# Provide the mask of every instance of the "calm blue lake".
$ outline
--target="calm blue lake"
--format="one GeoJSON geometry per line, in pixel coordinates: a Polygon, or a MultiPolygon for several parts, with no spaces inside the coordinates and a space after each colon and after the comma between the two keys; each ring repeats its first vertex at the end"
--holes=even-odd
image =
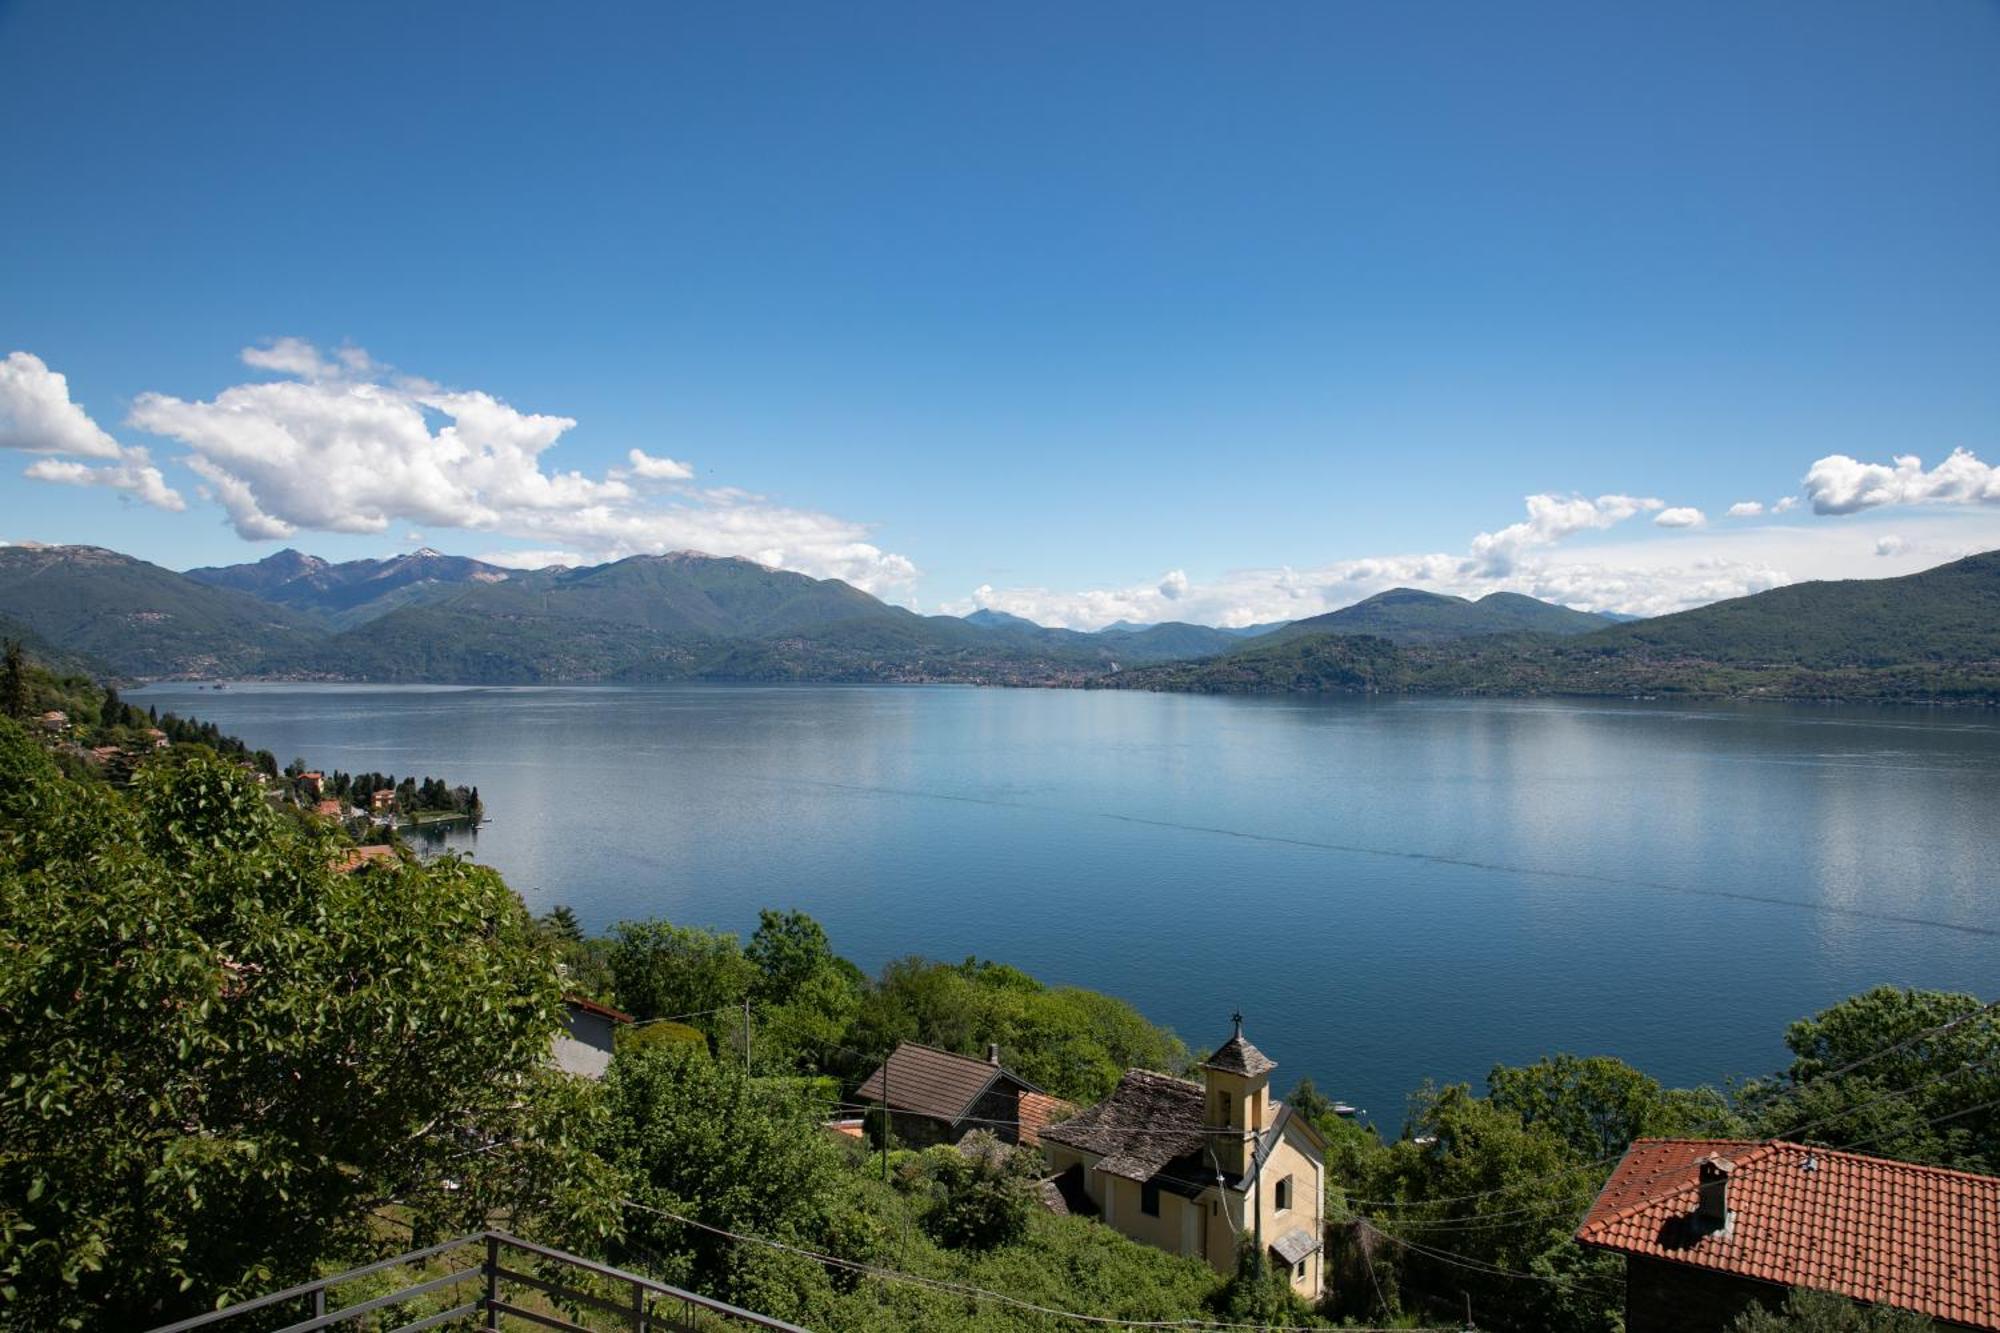
{"type": "Polygon", "coordinates": [[[2000,994],[2000,718],[1981,713],[1454,700],[1310,701],[920,687],[425,688],[249,685],[216,691],[158,685],[128,697],[216,721],[254,745],[330,768],[428,774],[479,786],[492,821],[463,845],[503,873],[535,910],[569,903],[593,930],[625,917],[657,916],[748,933],[761,906],[799,907],[824,921],[838,949],[868,969],[902,953],[999,958],[1045,978],[1115,992],[1200,1046],[1219,1042],[1236,1007],[1288,1086],[1301,1073],[1394,1127],[1409,1090],[1425,1079],[1478,1081],[1490,1066],[1560,1050],[1618,1055],[1675,1084],[1775,1069],[1789,1020],[1883,981],[2000,994]]]}

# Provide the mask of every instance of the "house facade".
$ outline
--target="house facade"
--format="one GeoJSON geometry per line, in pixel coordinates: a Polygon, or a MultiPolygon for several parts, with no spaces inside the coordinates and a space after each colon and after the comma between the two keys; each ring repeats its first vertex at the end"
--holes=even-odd
{"type": "Polygon", "coordinates": [[[1003,1067],[997,1046],[990,1045],[984,1060],[916,1043],[899,1043],[884,1062],[856,1089],[855,1102],[873,1109],[887,1108],[893,1138],[916,1147],[956,1141],[975,1129],[989,1130],[1006,1143],[1036,1146],[1042,1128],[1052,1117],[1067,1113],[1070,1107],[1003,1067]]]}
{"type": "Polygon", "coordinates": [[[1277,1065],[1244,1038],[1239,1014],[1232,1037],[1201,1066],[1201,1082],[1130,1069],[1107,1100],[1042,1131],[1043,1152],[1054,1177],[1048,1195],[1064,1211],[1093,1213],[1126,1236],[1175,1254],[1203,1259],[1220,1272],[1234,1271],[1240,1245],[1248,1244],[1303,1297],[1314,1301],[1324,1292],[1324,1142],[1315,1128],[1269,1095],[1269,1077],[1277,1065]]]}
{"type": "Polygon", "coordinates": [[[1778,1305],[1792,1286],[1832,1292],[1857,1302],[1917,1312],[1943,1328],[2000,1332],[2000,1179],[1779,1141],[1641,1139],[1630,1147],[1576,1234],[1579,1243],[1625,1255],[1627,1267],[1627,1333],[1721,1333],[1751,1305],[1778,1305]]]}
{"type": "Polygon", "coordinates": [[[594,1079],[602,1078],[609,1067],[615,1048],[615,1035],[618,1028],[635,1020],[628,1014],[578,995],[566,995],[564,999],[566,1020],[564,1029],[553,1038],[550,1061],[565,1072],[594,1079]]]}

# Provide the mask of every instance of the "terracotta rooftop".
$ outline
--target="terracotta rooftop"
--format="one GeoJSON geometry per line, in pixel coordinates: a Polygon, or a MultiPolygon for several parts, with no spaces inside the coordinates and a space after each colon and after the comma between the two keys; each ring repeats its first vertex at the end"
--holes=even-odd
{"type": "Polygon", "coordinates": [[[1018,1099],[1018,1141],[1025,1146],[1035,1146],[1039,1143],[1041,1134],[1051,1121],[1061,1120],[1073,1114],[1076,1108],[1070,1103],[1040,1091],[1024,1091],[1018,1099]]]}
{"type": "Polygon", "coordinates": [[[395,848],[388,844],[372,844],[353,847],[344,852],[332,863],[331,868],[335,873],[347,874],[372,863],[389,863],[398,858],[395,848]]]}
{"type": "Polygon", "coordinates": [[[970,1113],[975,1103],[996,1078],[1005,1078],[1031,1091],[1038,1091],[996,1063],[915,1043],[899,1043],[881,1067],[871,1073],[855,1093],[856,1102],[875,1103],[883,1101],[883,1077],[885,1068],[888,1076],[887,1104],[893,1110],[955,1123],[970,1113]]]}
{"type": "Polygon", "coordinates": [[[1631,1146],[1577,1233],[1578,1242],[1624,1253],[1780,1284],[1834,1291],[1865,1302],[1903,1308],[1978,1329],[2000,1330],[2000,1179],[1788,1143],[1727,1140],[1641,1140],[1631,1146]],[[1705,1231],[1694,1223],[1698,1162],[1714,1155],[1734,1162],[1726,1191],[1731,1224],[1724,1231],[1705,1231]]]}
{"type": "Polygon", "coordinates": [[[567,1006],[597,1015],[618,1023],[631,1023],[635,1021],[633,1016],[617,1009],[578,994],[564,994],[563,1001],[567,1006]]]}

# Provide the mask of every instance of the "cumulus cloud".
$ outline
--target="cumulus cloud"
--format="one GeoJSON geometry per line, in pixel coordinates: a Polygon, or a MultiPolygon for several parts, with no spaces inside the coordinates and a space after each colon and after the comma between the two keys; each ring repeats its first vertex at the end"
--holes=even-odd
{"type": "Polygon", "coordinates": [[[634,448],[629,451],[629,476],[644,480],[678,482],[692,479],[694,471],[690,465],[668,457],[647,455],[642,449],[634,448]]]}
{"type": "Polygon", "coordinates": [[[145,503],[169,510],[185,509],[185,500],[167,484],[144,448],[122,446],[69,397],[67,378],[30,353],[16,350],[0,363],[0,447],[46,455],[23,471],[31,479],[65,485],[102,486],[124,492],[145,503]],[[95,466],[76,459],[107,460],[95,466]]]}
{"type": "Polygon", "coordinates": [[[120,462],[94,466],[68,459],[43,458],[30,465],[23,474],[29,478],[53,483],[80,486],[102,486],[125,492],[149,505],[176,512],[185,510],[186,503],[183,497],[166,483],[160,470],[152,465],[145,449],[135,447],[126,450],[120,462]]]}
{"type": "Polygon", "coordinates": [[[1759,501],[1751,500],[1733,503],[1727,511],[1727,516],[1733,518],[1744,518],[1762,516],[1765,512],[1765,506],[1759,501]]]}
{"type": "Polygon", "coordinates": [[[1874,545],[1874,552],[1877,557],[1891,557],[1903,554],[1910,548],[1907,540],[1897,534],[1887,534],[1878,538],[1874,545]]]}
{"type": "Polygon", "coordinates": [[[1797,507],[1799,503],[1798,497],[1793,495],[1786,495],[1775,502],[1771,507],[1772,514],[1781,514],[1789,512],[1797,507]]]}
{"type": "Polygon", "coordinates": [[[0,365],[0,447],[35,453],[64,454],[103,459],[117,459],[121,453],[120,445],[70,399],[66,376],[49,368],[39,357],[24,351],[14,351],[0,365]]]}
{"type": "Polygon", "coordinates": [[[1927,471],[1917,455],[1896,456],[1892,465],[1865,463],[1843,454],[1828,455],[1814,462],[1805,477],[1804,490],[1817,515],[1849,514],[1884,505],[1949,504],[2000,504],[2000,467],[1986,465],[1967,449],[1956,449],[1944,462],[1927,471]]]}
{"type": "Polygon", "coordinates": [[[484,391],[445,389],[420,378],[393,378],[358,347],[327,355],[300,339],[284,339],[243,352],[245,364],[283,377],[235,385],[202,402],[151,392],[137,397],[129,421],[137,428],[179,441],[190,451],[184,462],[205,481],[205,496],[220,505],[239,534],[249,539],[289,538],[301,530],[379,534],[394,524],[494,533],[585,560],[686,549],[748,558],[880,592],[906,585],[917,576],[912,561],[871,544],[864,525],[725,488],[643,495],[633,480],[684,481],[693,471],[675,460],[630,451],[630,467],[599,477],[548,467],[544,458],[577,423],[572,417],[521,411],[484,391]]]}
{"type": "Polygon", "coordinates": [[[1471,558],[1488,573],[1496,576],[1509,573],[1525,551],[1553,544],[1579,532],[1610,527],[1638,513],[1663,508],[1661,500],[1609,494],[1593,500],[1574,495],[1566,497],[1537,493],[1526,498],[1527,518],[1494,532],[1477,534],[1471,545],[1471,558]]]}
{"type": "Polygon", "coordinates": [[[1654,518],[1654,525],[1665,528],[1692,528],[1704,525],[1707,517],[1700,509],[1692,507],[1673,507],[1661,510],[1654,518]]]}
{"type": "Polygon", "coordinates": [[[1477,534],[1465,555],[1427,554],[1352,559],[1304,569],[1288,567],[1240,570],[1197,585],[1179,569],[1160,579],[1127,587],[1065,592],[1040,587],[999,589],[983,584],[969,597],[945,603],[940,610],[958,615],[982,608],[1008,612],[1054,626],[1089,629],[1115,621],[1181,620],[1232,627],[1317,616],[1401,585],[1474,598],[1498,591],[1518,592],[1582,609],[1656,614],[1773,587],[1790,580],[1784,570],[1756,560],[1631,561],[1626,563],[1559,558],[1548,551],[1567,536],[1608,528],[1643,512],[1667,512],[1659,500],[1620,495],[1591,498],[1536,495],[1526,498],[1527,519],[1494,532],[1477,534]]]}

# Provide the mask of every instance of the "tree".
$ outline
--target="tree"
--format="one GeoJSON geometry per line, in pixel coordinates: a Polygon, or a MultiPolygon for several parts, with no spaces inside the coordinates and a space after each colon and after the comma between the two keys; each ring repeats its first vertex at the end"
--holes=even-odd
{"type": "Polygon", "coordinates": [[[756,990],[759,1001],[782,1000],[816,972],[833,964],[834,956],[825,931],[818,921],[800,911],[761,910],[760,922],[744,954],[759,974],[756,990]]]}
{"type": "Polygon", "coordinates": [[[1730,1326],[1730,1333],[1929,1333],[1937,1326],[1929,1319],[1917,1313],[1880,1306],[1864,1306],[1833,1293],[1792,1288],[1781,1308],[1775,1311],[1758,1305],[1744,1312],[1730,1326]]]}
{"type": "Polygon", "coordinates": [[[1525,1125],[1540,1126],[1556,1134],[1583,1160],[1600,1160],[1618,1156],[1636,1138],[1694,1135],[1725,1136],[1743,1131],[1741,1121],[1731,1115],[1724,1097],[1712,1090],[1669,1090],[1644,1073],[1612,1057],[1558,1054],[1521,1067],[1496,1066],[1487,1077],[1493,1104],[1517,1113],[1525,1125]]]}
{"type": "MultiPolygon", "coordinates": [[[[739,1005],[749,992],[756,971],[742,954],[735,935],[673,925],[664,921],[622,922],[613,929],[608,961],[618,1006],[639,1018],[708,1016],[710,1011],[739,1005]]],[[[712,1032],[728,1025],[726,1020],[720,1024],[705,1024],[712,1032]]]]}
{"type": "Polygon", "coordinates": [[[552,938],[565,943],[581,943],[584,937],[580,922],[574,910],[566,905],[559,904],[552,907],[539,921],[552,938]]]}
{"type": "Polygon", "coordinates": [[[4,665],[0,665],[0,712],[10,718],[25,718],[30,707],[24,651],[19,640],[8,639],[4,649],[4,665]]]}
{"type": "Polygon", "coordinates": [[[19,728],[0,724],[0,949],[0,1067],[12,1072],[0,1095],[0,1322],[22,1327],[145,1327],[295,1282],[321,1265],[375,1252],[374,1208],[399,1199],[427,1235],[479,1225],[495,1209],[560,1236],[604,1228],[603,1168],[586,1157],[573,1136],[593,1123],[592,1093],[544,1068],[562,1010],[553,960],[513,896],[493,872],[454,858],[397,868],[394,886],[329,870],[334,847],[325,835],[274,815],[253,780],[234,764],[202,754],[143,767],[129,795],[61,777],[19,728]]]}
{"type": "Polygon", "coordinates": [[[1836,1147],[1854,1144],[1876,1155],[1982,1173],[2000,1170],[2000,1014],[1974,995],[1883,986],[1858,994],[1790,1027],[1785,1039],[1795,1058],[1783,1078],[1748,1086],[1742,1098],[1760,1136],[1802,1138],[1836,1147]]]}
{"type": "Polygon", "coordinates": [[[1018,1240],[1026,1232],[1038,1201],[1039,1155],[1007,1145],[988,1130],[975,1130],[965,1135],[957,1145],[941,1145],[927,1150],[911,1165],[908,1183],[926,1192],[929,1200],[922,1217],[925,1229],[942,1244],[957,1248],[988,1249],[1018,1240]]]}
{"type": "Polygon", "coordinates": [[[610,1115],[601,1145],[640,1207],[627,1210],[623,1240],[615,1247],[622,1261],[650,1269],[669,1281],[781,1316],[799,1310],[806,1297],[797,1287],[825,1286],[824,1270],[813,1264],[801,1275],[762,1247],[736,1244],[723,1236],[679,1222],[667,1214],[691,1217],[711,1227],[812,1247],[820,1241],[837,1203],[841,1165],[816,1107],[792,1090],[749,1079],[733,1061],[711,1059],[704,1048],[667,1044],[628,1047],[619,1051],[603,1084],[610,1115]]]}

